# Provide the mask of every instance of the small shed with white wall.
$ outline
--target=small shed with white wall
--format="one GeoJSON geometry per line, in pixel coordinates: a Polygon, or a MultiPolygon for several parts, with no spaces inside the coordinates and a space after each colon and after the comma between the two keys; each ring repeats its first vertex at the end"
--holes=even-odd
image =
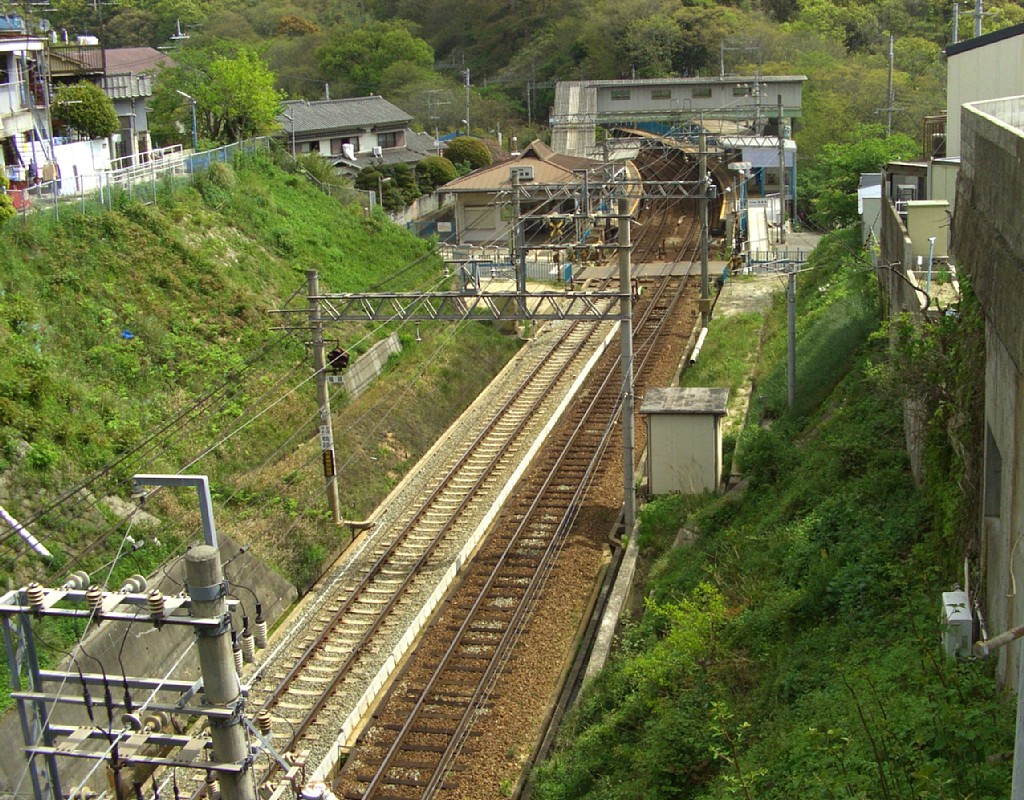
{"type": "Polygon", "coordinates": [[[649,389],[639,411],[647,417],[647,475],[650,494],[655,495],[677,492],[693,494],[718,490],[723,467],[721,418],[726,414],[728,388],[687,388],[672,387],[649,389]]]}

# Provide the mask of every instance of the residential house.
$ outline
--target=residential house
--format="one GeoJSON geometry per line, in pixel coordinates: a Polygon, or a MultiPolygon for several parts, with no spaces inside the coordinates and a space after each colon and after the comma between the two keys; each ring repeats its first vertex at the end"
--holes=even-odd
{"type": "Polygon", "coordinates": [[[154,48],[146,47],[104,49],[105,72],[101,80],[101,86],[113,103],[120,122],[120,130],[115,141],[115,158],[135,165],[143,154],[149,152],[152,148],[148,125],[148,104],[153,92],[154,78],[161,68],[175,64],[172,59],[154,48]]]}
{"type": "Polygon", "coordinates": [[[552,188],[583,183],[581,171],[602,169],[602,162],[559,154],[539,141],[534,141],[516,158],[499,162],[477,170],[440,187],[438,192],[452,194],[455,200],[456,237],[460,244],[505,244],[513,223],[511,196],[513,174],[518,175],[521,195],[521,214],[533,217],[526,227],[527,236],[542,233],[544,222],[536,217],[536,211],[542,208],[547,215],[572,214],[575,210],[572,199],[550,200],[548,193],[552,188]]]}
{"type": "Polygon", "coordinates": [[[410,131],[411,116],[379,95],[331,100],[285,102],[279,119],[285,144],[296,156],[315,152],[330,160],[340,172],[353,175],[365,167],[377,164],[414,164],[436,151],[433,137],[410,131]]]}
{"type": "MultiPolygon", "coordinates": [[[[45,41],[28,35],[22,17],[12,14],[0,14],[0,165],[16,190],[43,175],[50,161],[50,130],[46,107],[46,88],[40,63],[45,49],[45,41]]],[[[12,193],[18,203],[21,194],[12,193]]]]}

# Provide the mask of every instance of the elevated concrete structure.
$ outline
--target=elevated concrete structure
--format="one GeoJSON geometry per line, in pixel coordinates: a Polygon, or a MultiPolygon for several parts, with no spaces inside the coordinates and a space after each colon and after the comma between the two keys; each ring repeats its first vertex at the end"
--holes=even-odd
{"type": "Polygon", "coordinates": [[[556,152],[579,156],[593,156],[596,127],[647,121],[667,123],[675,127],[684,128],[700,118],[702,113],[709,119],[744,121],[757,136],[763,134],[766,121],[778,118],[778,97],[782,98],[784,127],[802,114],[802,85],[807,76],[739,76],[583,81],[561,81],[556,85],[554,106],[551,113],[552,147],[556,152]]]}
{"type": "MultiPolygon", "coordinates": [[[[962,160],[953,225],[952,253],[970,279],[984,311],[986,346],[985,383],[985,435],[982,507],[979,522],[985,613],[990,636],[1024,623],[1024,591],[1018,590],[1024,578],[1024,548],[1019,546],[1024,528],[1024,393],[1024,273],[1024,230],[1020,223],[1020,198],[1024,196],[1024,96],[965,104],[959,129],[962,160]]],[[[1021,667],[1021,646],[1016,645],[999,649],[998,677],[1015,686],[1021,667]]]]}

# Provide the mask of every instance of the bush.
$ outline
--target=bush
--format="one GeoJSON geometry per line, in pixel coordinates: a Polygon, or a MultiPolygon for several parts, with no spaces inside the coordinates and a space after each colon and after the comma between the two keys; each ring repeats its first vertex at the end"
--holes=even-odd
{"type": "Polygon", "coordinates": [[[421,188],[431,191],[444,184],[455,179],[459,175],[454,165],[449,159],[442,156],[429,156],[417,164],[416,169],[417,178],[421,188]]]}
{"type": "Polygon", "coordinates": [[[1,225],[16,214],[16,210],[12,199],[7,194],[0,194],[0,225],[1,225]]]}
{"type": "Polygon", "coordinates": [[[492,158],[489,150],[482,140],[471,137],[458,137],[450,142],[444,150],[444,157],[453,164],[467,164],[473,170],[487,166],[492,163],[492,158]]]}

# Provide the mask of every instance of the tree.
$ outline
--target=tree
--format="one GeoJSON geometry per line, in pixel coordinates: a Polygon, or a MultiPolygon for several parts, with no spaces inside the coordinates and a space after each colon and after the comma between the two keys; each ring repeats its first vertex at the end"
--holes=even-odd
{"type": "Polygon", "coordinates": [[[826,228],[851,224],[857,220],[857,192],[860,174],[876,172],[889,161],[911,158],[917,153],[917,143],[905,134],[896,134],[886,137],[883,125],[873,124],[860,126],[849,133],[846,141],[826,144],[819,154],[813,167],[806,172],[805,195],[812,207],[812,222],[826,228]]]}
{"type": "Polygon", "coordinates": [[[119,121],[112,102],[99,86],[86,82],[81,82],[73,85],[61,87],[56,91],[52,108],[52,116],[56,122],[73,130],[83,137],[90,139],[103,138],[119,130],[119,121]]]}
{"type": "Polygon", "coordinates": [[[317,50],[317,58],[324,73],[333,80],[346,82],[361,94],[381,92],[385,71],[397,64],[407,64],[426,77],[433,72],[434,52],[428,43],[414,35],[411,23],[403,20],[391,20],[384,22],[371,22],[359,28],[338,27],[332,34],[327,43],[317,50]]]}
{"type": "Polygon", "coordinates": [[[165,68],[157,77],[153,107],[154,120],[151,127],[161,139],[184,141],[189,138],[191,129],[191,101],[178,92],[194,97],[196,108],[197,131],[199,137],[216,142],[227,143],[254,136],[269,134],[278,129],[277,115],[280,111],[281,96],[274,87],[275,77],[256,52],[246,47],[230,43],[216,42],[208,46],[184,48],[176,53],[177,66],[165,68]]]}
{"type": "Polygon", "coordinates": [[[489,150],[482,140],[472,137],[461,136],[456,138],[447,144],[444,151],[444,156],[453,164],[468,164],[470,168],[474,170],[491,164],[492,158],[489,150]]]}
{"type": "Polygon", "coordinates": [[[458,174],[454,165],[448,158],[441,156],[428,156],[419,162],[416,167],[417,180],[421,188],[430,191],[456,178],[458,174]]]}

